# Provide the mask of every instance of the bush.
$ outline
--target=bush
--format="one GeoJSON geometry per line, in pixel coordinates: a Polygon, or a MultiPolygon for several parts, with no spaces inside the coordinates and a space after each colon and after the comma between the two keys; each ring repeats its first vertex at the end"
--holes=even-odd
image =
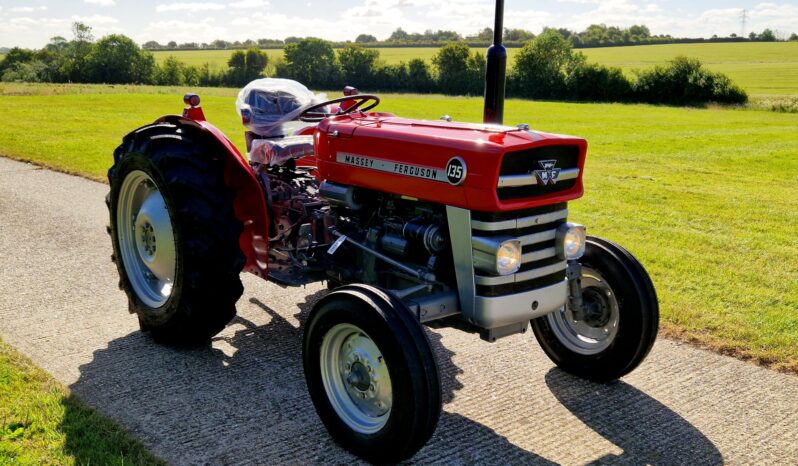
{"type": "Polygon", "coordinates": [[[233,53],[228,61],[228,65],[229,69],[223,79],[225,84],[233,86],[243,86],[253,80],[257,79],[262,76],[263,72],[268,64],[268,55],[256,48],[251,48],[246,51],[237,51],[233,53]]]}
{"type": "Polygon", "coordinates": [[[36,60],[26,62],[18,62],[9,68],[6,68],[4,72],[0,76],[0,80],[7,82],[43,82],[43,75],[45,74],[47,67],[43,62],[36,60]]]}
{"type": "Polygon", "coordinates": [[[335,88],[341,85],[340,67],[331,43],[322,39],[312,38],[305,38],[289,44],[287,38],[284,52],[284,61],[276,67],[276,74],[281,77],[297,80],[310,88],[335,88]]]}
{"type": "Polygon", "coordinates": [[[631,95],[632,85],[619,68],[611,68],[595,64],[584,63],[571,71],[566,80],[569,97],[576,100],[590,101],[619,102],[628,100],[631,95]]]}
{"type": "Polygon", "coordinates": [[[657,66],[650,70],[638,72],[633,91],[636,99],[644,102],[683,105],[692,105],[710,102],[733,104],[745,103],[748,98],[746,92],[736,85],[725,75],[709,71],[704,68],[699,60],[680,56],[671,61],[667,66],[657,66]]]}
{"type": "Polygon", "coordinates": [[[86,58],[86,64],[90,81],[97,83],[120,84],[136,83],[143,84],[151,83],[154,76],[155,66],[154,56],[149,52],[143,50],[131,39],[123,35],[113,34],[103,38],[91,46],[91,50],[86,58]]]}
{"type": "Polygon", "coordinates": [[[408,75],[407,90],[412,92],[427,93],[435,91],[435,85],[430,68],[427,62],[422,59],[414,58],[408,64],[408,75]]]}
{"type": "Polygon", "coordinates": [[[372,87],[373,91],[394,92],[407,90],[408,76],[408,70],[405,63],[380,65],[375,71],[374,78],[374,83],[372,87]]]}
{"type": "Polygon", "coordinates": [[[14,47],[8,52],[0,63],[0,76],[4,75],[5,72],[9,70],[14,70],[19,65],[28,63],[33,61],[35,56],[34,52],[30,50],[14,47]]]}
{"type": "Polygon", "coordinates": [[[433,63],[437,70],[436,80],[438,89],[445,94],[462,95],[477,95],[482,94],[484,87],[485,65],[484,56],[477,52],[471,53],[470,47],[465,42],[458,42],[444,45],[433,58],[433,63]]]}
{"type": "Polygon", "coordinates": [[[509,83],[510,90],[522,97],[531,98],[560,98],[567,95],[567,77],[569,73],[586,62],[583,54],[574,54],[570,42],[555,30],[547,29],[540,35],[525,45],[516,55],[515,64],[510,74],[509,83]]]}
{"type": "Polygon", "coordinates": [[[373,49],[368,49],[358,45],[348,45],[338,51],[338,60],[340,64],[342,77],[346,85],[369,87],[374,83],[375,65],[380,53],[373,49]]]}
{"type": "Polygon", "coordinates": [[[161,65],[156,65],[154,80],[155,83],[159,85],[182,85],[186,84],[185,75],[185,65],[174,56],[170,55],[161,65]]]}

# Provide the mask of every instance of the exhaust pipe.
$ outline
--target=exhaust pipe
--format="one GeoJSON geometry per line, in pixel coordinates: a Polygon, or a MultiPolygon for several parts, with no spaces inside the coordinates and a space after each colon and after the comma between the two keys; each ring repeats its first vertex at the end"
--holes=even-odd
{"type": "Polygon", "coordinates": [[[485,98],[483,118],[483,123],[503,124],[506,77],[507,52],[503,44],[503,30],[504,0],[496,0],[496,6],[493,45],[487,49],[487,61],[485,87],[485,98]]]}

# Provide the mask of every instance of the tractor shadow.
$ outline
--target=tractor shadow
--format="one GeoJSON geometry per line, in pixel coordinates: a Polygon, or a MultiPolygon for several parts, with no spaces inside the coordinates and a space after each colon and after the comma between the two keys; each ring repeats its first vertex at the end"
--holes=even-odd
{"type": "MultiPolygon", "coordinates": [[[[245,317],[237,316],[225,331],[205,348],[179,349],[156,345],[147,334],[135,332],[110,342],[107,348],[95,351],[93,361],[80,367],[80,379],[69,387],[73,393],[104,414],[116,420],[143,443],[154,454],[173,465],[214,464],[352,464],[360,461],[334,443],[318,418],[306,389],[301,358],[302,327],[313,305],[326,294],[326,290],[307,295],[290,321],[255,297],[240,301],[239,306],[255,307],[269,316],[268,322],[260,325],[245,317]]],[[[473,464],[504,458],[513,463],[534,464],[554,464],[516,446],[493,430],[466,417],[443,411],[436,434],[410,463],[444,462],[455,464],[473,464]],[[481,448],[463,448],[465,440],[481,448]]],[[[450,402],[462,387],[456,378],[463,371],[451,362],[453,353],[442,346],[438,333],[427,331],[439,363],[444,403],[450,402]]],[[[73,428],[80,414],[65,402],[66,414],[60,429],[67,435],[65,450],[76,457],[77,464],[88,464],[95,458],[85,456],[85,433],[73,428]]]]}
{"type": "Polygon", "coordinates": [[[588,427],[624,451],[619,455],[607,455],[592,461],[590,465],[638,464],[659,465],[697,464],[712,466],[724,464],[722,455],[713,443],[689,422],[653,398],[620,380],[607,384],[593,383],[571,375],[555,367],[549,370],[545,377],[546,384],[557,400],[588,427]]]}
{"type": "MultiPolygon", "coordinates": [[[[327,291],[322,289],[304,297],[304,302],[279,302],[275,306],[295,311],[281,314],[247,292],[238,307],[244,311],[208,346],[195,349],[178,349],[156,345],[146,333],[134,332],[110,342],[106,348],[95,351],[93,360],[81,366],[79,379],[69,387],[74,394],[104,414],[116,420],[142,442],[155,455],[174,465],[215,464],[358,464],[359,460],[334,444],[316,414],[306,389],[301,358],[302,328],[311,308],[327,291]]],[[[689,423],[652,398],[622,382],[608,385],[591,384],[552,368],[544,378],[554,397],[589,427],[624,450],[623,455],[602,457],[592,464],[722,464],[722,458],[711,442],[689,423]],[[596,402],[605,398],[609,403],[596,402]]],[[[483,464],[556,464],[533,452],[520,448],[492,429],[463,415],[443,411],[435,435],[410,463],[483,464]]],[[[452,361],[455,354],[442,344],[440,333],[427,331],[439,365],[444,403],[449,403],[463,387],[457,377],[464,372],[452,361]]],[[[85,456],[86,435],[80,418],[86,414],[64,402],[65,418],[60,428],[66,435],[65,450],[74,456],[78,464],[96,463],[96,457],[85,456]]],[[[112,453],[127,459],[124,451],[112,453]]],[[[575,443],[564,437],[564,444],[575,443]]]]}

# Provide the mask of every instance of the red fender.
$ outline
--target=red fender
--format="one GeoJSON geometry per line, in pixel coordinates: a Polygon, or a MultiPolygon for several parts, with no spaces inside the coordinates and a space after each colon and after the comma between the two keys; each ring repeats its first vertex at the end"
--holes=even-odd
{"type": "Polygon", "coordinates": [[[239,239],[240,248],[245,255],[247,260],[244,270],[262,278],[266,279],[268,275],[268,244],[269,219],[263,191],[248,162],[222,131],[205,120],[199,107],[190,109],[196,111],[184,116],[171,115],[160,118],[157,122],[167,122],[172,124],[190,126],[201,130],[213,136],[225,150],[224,154],[226,161],[224,171],[224,177],[226,185],[235,190],[234,211],[236,216],[242,223],[244,227],[239,239]]]}

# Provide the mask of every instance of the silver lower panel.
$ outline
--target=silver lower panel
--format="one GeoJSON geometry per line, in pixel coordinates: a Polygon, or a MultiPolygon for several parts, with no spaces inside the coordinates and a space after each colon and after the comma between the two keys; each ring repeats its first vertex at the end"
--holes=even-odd
{"type": "Polygon", "coordinates": [[[568,281],[564,280],[556,284],[547,287],[511,295],[496,297],[490,297],[476,296],[474,310],[472,315],[473,323],[480,327],[489,329],[526,321],[543,316],[564,306],[568,297],[568,281]]]}

